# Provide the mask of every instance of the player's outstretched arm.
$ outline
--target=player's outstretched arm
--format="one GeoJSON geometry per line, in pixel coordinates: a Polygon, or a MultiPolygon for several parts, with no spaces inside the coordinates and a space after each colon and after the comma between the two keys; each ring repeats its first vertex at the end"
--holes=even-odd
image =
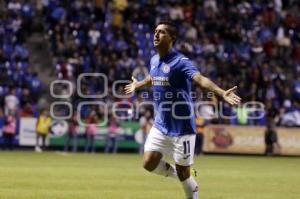
{"type": "Polygon", "coordinates": [[[125,86],[125,94],[128,94],[133,92],[138,89],[149,86],[151,86],[151,78],[149,74],[145,79],[141,81],[137,81],[133,76],[132,79],[132,83],[129,84],[125,86]]]}
{"type": "Polygon", "coordinates": [[[225,91],[218,86],[209,79],[203,76],[199,73],[195,75],[194,74],[193,79],[194,81],[203,88],[213,92],[220,96],[227,102],[232,105],[236,105],[240,103],[241,100],[242,99],[233,92],[237,89],[237,85],[232,88],[225,91]]]}

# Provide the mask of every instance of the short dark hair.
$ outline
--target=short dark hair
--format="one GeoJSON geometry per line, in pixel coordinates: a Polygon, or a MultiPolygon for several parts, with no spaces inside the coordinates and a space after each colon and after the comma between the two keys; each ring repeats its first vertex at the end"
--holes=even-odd
{"type": "Polygon", "coordinates": [[[177,27],[173,22],[165,20],[166,21],[160,21],[157,25],[157,26],[160,25],[166,25],[167,27],[167,31],[169,34],[173,39],[173,46],[174,44],[177,39],[178,32],[177,27]]]}

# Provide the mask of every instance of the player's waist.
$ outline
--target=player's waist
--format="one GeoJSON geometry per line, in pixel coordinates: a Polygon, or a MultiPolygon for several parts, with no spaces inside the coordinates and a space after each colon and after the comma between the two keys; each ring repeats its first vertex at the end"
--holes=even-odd
{"type": "Polygon", "coordinates": [[[174,128],[168,127],[158,123],[154,123],[153,126],[153,127],[157,129],[163,134],[167,136],[174,137],[188,135],[192,135],[196,133],[195,129],[191,126],[189,127],[191,128],[174,128]]]}

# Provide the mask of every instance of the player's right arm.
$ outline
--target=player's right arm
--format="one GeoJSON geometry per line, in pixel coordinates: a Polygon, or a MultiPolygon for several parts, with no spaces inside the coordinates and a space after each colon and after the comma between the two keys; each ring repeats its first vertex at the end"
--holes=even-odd
{"type": "Polygon", "coordinates": [[[145,79],[141,81],[137,81],[133,76],[132,79],[132,83],[129,84],[125,86],[125,94],[128,94],[133,92],[138,89],[145,87],[151,86],[151,77],[149,74],[145,79]]]}
{"type": "Polygon", "coordinates": [[[191,79],[203,88],[209,91],[211,91],[215,93],[221,97],[227,102],[232,105],[237,105],[240,103],[241,99],[239,96],[235,95],[234,91],[238,88],[236,86],[230,89],[226,90],[222,89],[209,79],[201,75],[199,71],[197,69],[188,58],[184,57],[182,59],[181,57],[182,68],[182,72],[184,72],[189,79],[191,79]]]}
{"type": "Polygon", "coordinates": [[[213,92],[220,96],[221,97],[227,102],[232,105],[238,105],[242,99],[238,96],[233,92],[237,89],[237,86],[227,90],[224,90],[222,89],[209,79],[203,76],[199,73],[197,73],[191,78],[199,85],[203,88],[213,92]]]}

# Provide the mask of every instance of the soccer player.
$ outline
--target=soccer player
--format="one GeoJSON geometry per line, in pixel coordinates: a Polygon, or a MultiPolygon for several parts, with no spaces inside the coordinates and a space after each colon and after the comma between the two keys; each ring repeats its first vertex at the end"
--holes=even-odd
{"type": "Polygon", "coordinates": [[[232,105],[236,105],[240,103],[241,98],[234,94],[236,86],[226,91],[220,88],[207,78],[201,75],[200,73],[192,63],[189,58],[178,52],[173,47],[177,37],[177,30],[175,25],[170,22],[166,21],[159,23],[156,27],[154,35],[154,45],[158,53],[152,57],[150,62],[151,68],[150,73],[143,81],[138,81],[132,76],[133,82],[125,86],[125,93],[128,94],[140,88],[152,85],[155,104],[156,114],[154,123],[147,138],[145,145],[143,161],[143,167],[150,172],[164,176],[168,176],[176,178],[180,180],[186,195],[187,199],[198,199],[198,186],[195,180],[190,174],[190,167],[193,163],[193,159],[195,142],[195,118],[193,108],[193,103],[190,94],[192,81],[196,82],[199,86],[215,93],[221,97],[227,102],[232,105]],[[170,155],[175,160],[175,165],[170,164],[162,159],[163,155],[170,155]]]}

